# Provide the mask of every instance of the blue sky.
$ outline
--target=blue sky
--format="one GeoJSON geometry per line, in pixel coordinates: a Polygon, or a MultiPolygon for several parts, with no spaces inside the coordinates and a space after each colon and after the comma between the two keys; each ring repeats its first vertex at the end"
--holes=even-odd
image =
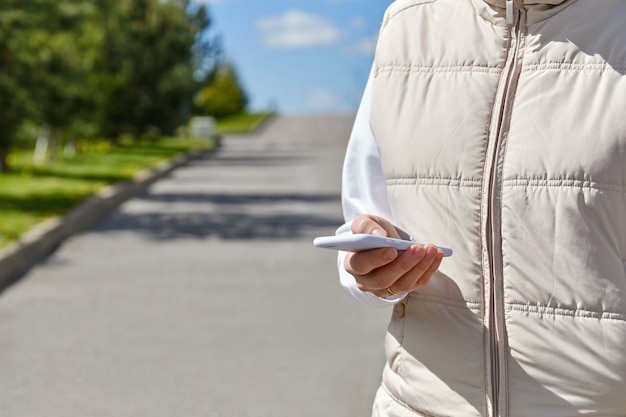
{"type": "Polygon", "coordinates": [[[211,35],[222,35],[226,57],[234,63],[244,86],[250,98],[250,109],[255,110],[268,109],[274,102],[281,113],[334,113],[355,111],[367,78],[372,61],[378,31],[384,11],[391,0],[194,0],[207,5],[212,18],[211,35]]]}

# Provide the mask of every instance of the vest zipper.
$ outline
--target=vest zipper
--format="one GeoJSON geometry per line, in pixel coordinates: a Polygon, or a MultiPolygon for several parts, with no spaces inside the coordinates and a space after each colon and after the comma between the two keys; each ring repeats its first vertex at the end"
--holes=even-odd
{"type": "Polygon", "coordinates": [[[515,23],[514,7],[514,3],[513,0],[506,0],[506,22],[508,26],[513,26],[515,23]]]}
{"type": "Polygon", "coordinates": [[[485,298],[488,305],[488,320],[490,355],[491,417],[506,417],[508,412],[506,376],[507,372],[506,366],[508,346],[506,342],[504,314],[503,276],[501,238],[501,203],[503,161],[510,122],[510,114],[520,72],[520,59],[519,54],[522,34],[521,29],[525,13],[523,6],[515,9],[513,0],[506,0],[506,18],[510,31],[510,41],[506,63],[498,90],[498,106],[494,106],[494,113],[492,117],[489,150],[490,162],[487,179],[488,191],[484,198],[486,221],[485,229],[487,257],[484,261],[488,269],[488,293],[485,298]]]}

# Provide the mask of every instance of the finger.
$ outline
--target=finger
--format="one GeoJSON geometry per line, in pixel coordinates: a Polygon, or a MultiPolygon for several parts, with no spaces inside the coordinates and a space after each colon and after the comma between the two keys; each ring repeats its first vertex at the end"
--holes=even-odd
{"type": "Polygon", "coordinates": [[[383,267],[393,261],[398,257],[398,253],[396,249],[392,248],[380,248],[358,253],[350,253],[346,256],[344,265],[347,272],[356,277],[366,275],[379,268],[383,267]]]}
{"type": "Polygon", "coordinates": [[[401,277],[389,287],[391,291],[397,294],[402,294],[411,292],[427,284],[432,276],[438,269],[443,258],[443,252],[430,245],[425,247],[425,255],[413,268],[401,277]]]}
{"type": "Polygon", "coordinates": [[[441,264],[444,257],[443,251],[439,250],[431,266],[425,273],[423,277],[417,282],[416,287],[412,290],[422,287],[426,286],[430,281],[433,276],[438,270],[441,264]]]}
{"type": "Polygon", "coordinates": [[[396,259],[383,267],[375,269],[370,272],[357,277],[357,282],[362,285],[367,290],[371,292],[388,288],[406,274],[415,268],[418,263],[422,260],[425,255],[425,249],[421,246],[415,245],[402,253],[396,259]]]}
{"type": "Polygon", "coordinates": [[[385,219],[377,216],[369,215],[359,215],[352,221],[352,233],[363,233],[376,235],[386,237],[391,237],[398,238],[400,237],[394,225],[385,219]]]}

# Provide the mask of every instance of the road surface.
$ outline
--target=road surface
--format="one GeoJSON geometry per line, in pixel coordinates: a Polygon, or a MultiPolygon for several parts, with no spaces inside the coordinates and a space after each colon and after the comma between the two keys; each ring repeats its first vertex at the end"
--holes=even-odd
{"type": "Polygon", "coordinates": [[[275,119],[256,135],[226,137],[222,148],[177,170],[122,206],[92,229],[68,240],[51,256],[0,295],[0,417],[368,417],[383,365],[383,339],[389,311],[368,309],[348,300],[338,285],[334,252],[311,247],[315,235],[331,234],[342,221],[340,207],[340,168],[353,117],[349,116],[282,116],[275,119]]]}

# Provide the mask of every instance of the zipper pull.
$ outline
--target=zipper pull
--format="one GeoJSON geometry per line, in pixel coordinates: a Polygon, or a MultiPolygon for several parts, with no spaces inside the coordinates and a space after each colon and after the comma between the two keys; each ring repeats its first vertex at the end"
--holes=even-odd
{"type": "Polygon", "coordinates": [[[512,26],[515,24],[514,7],[514,1],[512,0],[506,0],[506,22],[508,26],[512,26]]]}

